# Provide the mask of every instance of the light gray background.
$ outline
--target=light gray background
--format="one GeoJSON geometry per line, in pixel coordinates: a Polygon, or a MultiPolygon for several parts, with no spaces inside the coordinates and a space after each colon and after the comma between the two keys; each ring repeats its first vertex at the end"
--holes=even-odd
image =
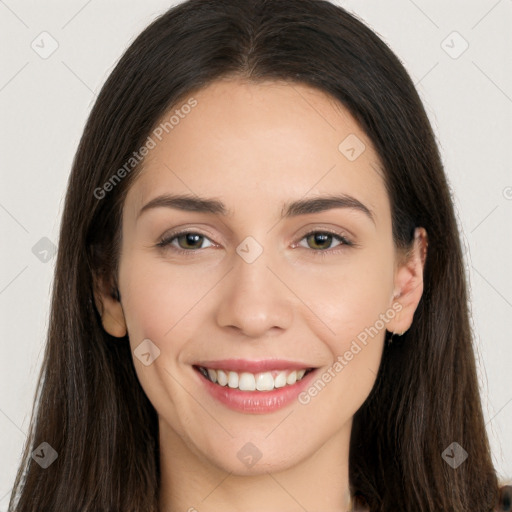
{"type": "MultiPolygon", "coordinates": [[[[56,245],[67,179],[83,126],[97,93],[126,47],[143,28],[173,3],[165,0],[126,1],[100,0],[45,1],[0,0],[0,104],[1,126],[0,168],[2,175],[0,194],[0,224],[2,232],[0,279],[1,332],[0,359],[0,510],[5,510],[29,423],[36,378],[42,358],[55,258],[45,237],[56,245]],[[58,42],[58,49],[45,60],[31,48],[33,40],[39,52],[50,50],[51,40],[40,35],[45,30],[58,42]]],[[[369,24],[397,53],[415,81],[436,132],[452,190],[467,257],[482,398],[495,463],[501,478],[512,478],[512,390],[510,374],[512,348],[512,241],[511,237],[512,195],[512,39],[512,0],[414,0],[350,0],[338,2],[369,24]]]]}

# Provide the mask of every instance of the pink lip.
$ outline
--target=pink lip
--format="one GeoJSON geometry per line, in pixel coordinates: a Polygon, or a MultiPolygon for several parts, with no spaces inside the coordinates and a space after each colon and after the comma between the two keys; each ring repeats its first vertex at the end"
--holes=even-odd
{"type": "MultiPolygon", "coordinates": [[[[289,385],[269,391],[243,391],[225,386],[221,386],[210,381],[198,371],[196,371],[200,380],[204,385],[211,396],[218,401],[231,409],[239,412],[257,414],[265,414],[273,412],[283,408],[295,401],[300,393],[309,386],[311,381],[317,375],[314,369],[293,385],[289,385]]],[[[304,368],[307,366],[302,366],[299,368],[304,368]]]]}
{"type": "Polygon", "coordinates": [[[242,359],[227,359],[223,360],[194,362],[194,366],[200,366],[205,368],[216,369],[229,370],[237,372],[244,372],[256,373],[274,370],[298,370],[312,368],[309,364],[305,363],[288,361],[277,359],[270,359],[257,361],[253,361],[242,359]]]}

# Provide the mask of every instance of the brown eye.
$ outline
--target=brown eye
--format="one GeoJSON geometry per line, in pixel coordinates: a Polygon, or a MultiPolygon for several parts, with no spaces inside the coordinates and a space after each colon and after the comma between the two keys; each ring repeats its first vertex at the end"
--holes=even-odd
{"type": "Polygon", "coordinates": [[[333,235],[325,233],[318,232],[307,236],[306,238],[311,248],[316,249],[328,249],[330,246],[334,237],[333,235]]]}
{"type": "Polygon", "coordinates": [[[196,233],[185,233],[174,238],[179,241],[178,242],[179,247],[185,249],[199,249],[205,237],[196,233]]]}
{"type": "Polygon", "coordinates": [[[341,245],[351,245],[351,243],[343,236],[332,233],[319,231],[308,233],[308,234],[304,236],[302,240],[306,240],[307,247],[317,251],[325,251],[331,248],[332,240],[340,242],[333,247],[341,245]]]}
{"type": "Polygon", "coordinates": [[[189,252],[208,247],[212,245],[208,238],[196,232],[180,232],[165,237],[156,245],[159,247],[170,248],[179,252],[189,252]],[[208,241],[211,245],[205,247],[201,247],[204,241],[208,241]],[[173,243],[177,240],[177,244],[173,243]]]}

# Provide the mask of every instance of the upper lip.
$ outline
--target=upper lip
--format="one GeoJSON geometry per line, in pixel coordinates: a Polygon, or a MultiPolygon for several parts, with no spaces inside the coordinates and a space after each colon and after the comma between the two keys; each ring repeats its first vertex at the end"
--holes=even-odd
{"type": "Polygon", "coordinates": [[[201,361],[194,364],[196,366],[213,369],[230,370],[237,372],[244,372],[255,373],[276,370],[296,370],[313,368],[307,363],[286,360],[278,359],[255,360],[237,359],[223,359],[225,360],[205,361],[201,361]]]}

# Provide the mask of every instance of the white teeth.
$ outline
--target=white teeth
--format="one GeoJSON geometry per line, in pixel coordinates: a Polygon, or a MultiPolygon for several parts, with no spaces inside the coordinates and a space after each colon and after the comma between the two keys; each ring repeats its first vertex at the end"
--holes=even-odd
{"type": "Polygon", "coordinates": [[[256,384],[256,389],[260,391],[269,391],[273,389],[274,389],[274,379],[271,374],[272,373],[266,372],[265,373],[261,373],[257,375],[256,384]]]}
{"type": "Polygon", "coordinates": [[[275,377],[274,382],[274,387],[276,388],[280,388],[285,386],[286,384],[286,372],[284,371],[282,371],[275,377]]]}
{"type": "Polygon", "coordinates": [[[207,372],[209,377],[212,382],[216,382],[217,380],[217,374],[216,370],[212,369],[208,369],[207,372]]]}
{"type": "Polygon", "coordinates": [[[290,385],[294,384],[296,382],[297,378],[297,373],[296,371],[292,371],[288,376],[286,380],[287,384],[290,385]]]}
{"type": "Polygon", "coordinates": [[[228,378],[225,372],[221,370],[217,370],[217,383],[222,386],[226,386],[228,382],[228,378]]]}
{"type": "Polygon", "coordinates": [[[256,390],[256,386],[255,377],[254,375],[250,373],[245,372],[240,374],[239,380],[239,384],[238,386],[240,390],[248,391],[252,391],[256,390]]]}
{"type": "Polygon", "coordinates": [[[281,388],[287,385],[292,385],[303,378],[307,369],[288,371],[271,372],[271,371],[254,374],[247,372],[238,373],[233,371],[228,371],[203,368],[200,371],[207,373],[209,380],[222,386],[227,386],[233,389],[237,388],[243,391],[270,391],[274,389],[281,388]]]}
{"type": "Polygon", "coordinates": [[[228,386],[231,388],[237,388],[239,383],[239,378],[238,373],[231,371],[228,374],[228,386]]]}

